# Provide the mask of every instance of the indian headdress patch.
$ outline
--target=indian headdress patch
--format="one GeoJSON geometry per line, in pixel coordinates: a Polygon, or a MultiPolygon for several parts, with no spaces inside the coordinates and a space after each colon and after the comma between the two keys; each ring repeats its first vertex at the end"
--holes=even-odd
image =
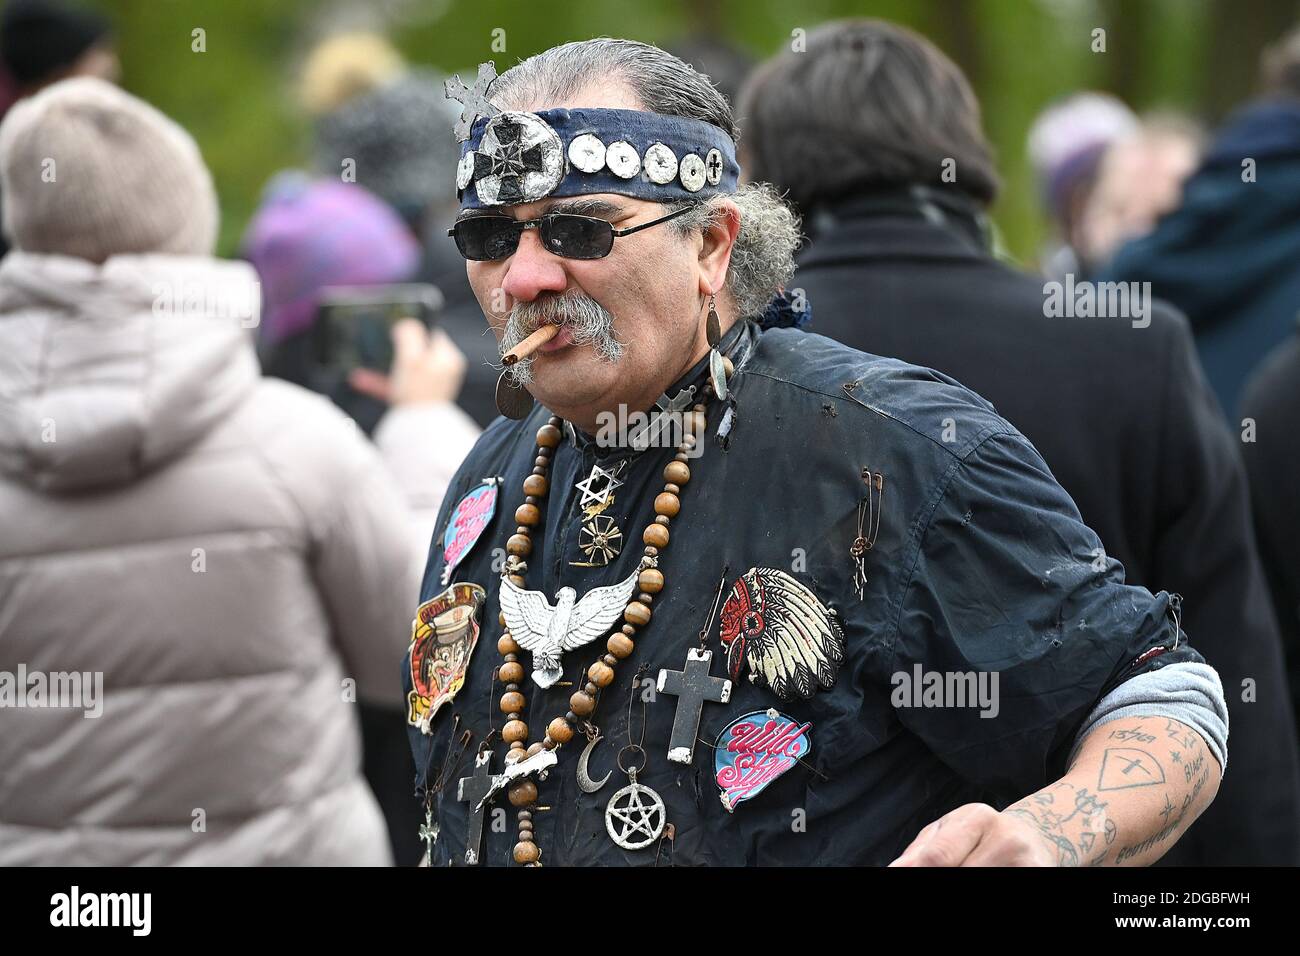
{"type": "Polygon", "coordinates": [[[721,612],[720,640],[727,651],[727,663],[730,679],[738,681],[742,664],[748,664],[750,681],[757,686],[769,686],[781,699],[810,698],[816,690],[834,686],[845,652],[844,634],[836,616],[819,601],[812,591],[785,572],[771,568],[753,568],[737,579],[721,612]]]}

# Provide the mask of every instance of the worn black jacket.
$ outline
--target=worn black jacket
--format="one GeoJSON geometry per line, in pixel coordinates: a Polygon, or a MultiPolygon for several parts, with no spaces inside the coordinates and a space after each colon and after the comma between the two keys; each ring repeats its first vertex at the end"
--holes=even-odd
{"type": "MultiPolygon", "coordinates": [[[[1201,660],[1173,625],[1169,596],[1125,585],[1117,562],[1096,560],[1099,544],[1029,442],[972,393],[945,376],[792,329],[762,331],[747,321],[730,336],[737,418],[724,441],[718,441],[719,407],[711,407],[703,456],[694,461],[660,566],[667,583],[612,686],[603,691],[593,718],[606,738],[592,755],[592,775],[603,775],[629,737],[629,691],[640,667],[652,682],[661,668],[681,669],[711,610],[724,566],[728,585],[751,567],[779,568],[810,588],[843,622],[847,655],[833,687],[804,700],[785,700],[741,677],[728,704],[706,704],[698,737],[709,744],[739,715],[773,708],[811,726],[812,754],[732,814],[720,803],[711,746],[699,743],[690,767],[666,760],[676,699],[661,693],[645,704],[646,765],[638,780],[661,794],[676,834],[672,844],[634,852],[620,849],[606,836],[605,804],[627,780],[620,772],[594,796],[580,792],[574,778],[582,737],[560,748],[558,765],[541,785],[535,831],[545,865],[882,864],[891,861],[928,822],[969,801],[1006,805],[1058,778],[1084,718],[1107,689],[1136,672],[1178,660],[1201,660]],[[919,667],[924,671],[999,673],[998,715],[981,718],[978,708],[891,706],[892,676],[919,667]],[[884,475],[883,510],[863,600],[853,593],[850,556],[865,468],[884,475]],[[1135,658],[1158,645],[1170,649],[1134,667],[1135,658]]],[[[420,600],[441,592],[442,531],[459,496],[487,476],[503,476],[502,499],[490,527],[451,577],[484,586],[483,630],[459,695],[433,719],[429,736],[409,730],[420,781],[446,780],[431,802],[439,833],[433,865],[462,862],[469,804],[457,802],[455,778],[469,775],[470,759],[454,774],[442,770],[455,715],[475,734],[471,749],[504,720],[498,709],[499,566],[546,411],[538,407],[525,422],[494,422],[464,464],[444,505],[420,600]]],[[[552,598],[566,584],[580,593],[621,580],[637,565],[640,539],[674,450],[602,447],[576,432],[556,449],[542,525],[535,533],[526,584],[552,598]],[[578,568],[579,494],[574,486],[597,462],[628,461],[610,511],[631,542],[607,568],[578,568]]],[[[501,797],[486,829],[483,864],[507,865],[515,838],[514,809],[501,797]]],[[[534,742],[566,707],[572,686],[542,691],[528,681],[526,718],[534,742]]],[[[565,680],[575,680],[602,652],[603,640],[564,655],[565,680]]],[[[724,674],[716,621],[708,637],[715,677],[724,674]]],[[[641,738],[640,696],[630,737],[641,738]]],[[[498,734],[493,743],[497,771],[505,750],[498,734]]],[[[702,384],[702,366],[684,380],[702,384]]]]}
{"type": "Polygon", "coordinates": [[[1176,312],[1158,304],[1145,329],[1119,318],[1046,318],[1043,281],[1006,268],[986,252],[972,221],[947,209],[943,223],[903,213],[881,214],[880,200],[842,208],[835,217],[809,216],[812,238],[792,285],[804,290],[813,308],[813,328],[846,344],[946,372],[988,400],[1031,441],[1131,581],[1185,596],[1183,628],[1221,676],[1230,711],[1231,761],[1216,801],[1165,859],[1172,864],[1300,864],[1300,791],[1291,705],[1285,684],[1278,635],[1250,524],[1247,488],[1236,436],[1229,433],[1200,370],[1187,324],[1176,312]],[[1255,701],[1243,701],[1243,680],[1255,682],[1255,701]]]}

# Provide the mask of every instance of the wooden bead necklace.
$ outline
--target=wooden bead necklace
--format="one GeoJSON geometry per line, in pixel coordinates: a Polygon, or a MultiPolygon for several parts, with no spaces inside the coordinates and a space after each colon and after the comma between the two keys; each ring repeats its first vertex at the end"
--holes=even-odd
{"type": "MultiPolygon", "coordinates": [[[[670,541],[669,524],[680,513],[682,488],[690,481],[690,452],[702,441],[707,425],[705,404],[697,404],[683,418],[683,438],[673,458],[663,469],[664,485],[654,502],[655,519],[643,531],[644,554],[640,561],[639,594],[624,608],[622,626],[607,637],[606,653],[587,670],[587,684],[571,696],[567,713],[550,721],[543,739],[528,746],[529,728],[522,718],[527,701],[521,689],[526,672],[518,657],[522,649],[506,629],[497,642],[503,660],[497,675],[506,686],[498,704],[507,721],[500,732],[510,747],[505,760],[508,765],[546,750],[553,750],[573,739],[579,724],[594,713],[599,692],[614,682],[616,665],[634,652],[636,632],[651,623],[653,602],[664,586],[664,576],[658,569],[659,557],[670,541]]],[[[515,512],[516,531],[507,541],[506,574],[514,584],[524,587],[525,559],[532,553],[532,529],[541,523],[540,505],[549,492],[548,471],[561,437],[562,419],[553,415],[536,433],[536,455],[532,472],[523,482],[524,502],[515,512]]],[[[513,849],[513,860],[520,865],[539,865],[541,851],[534,838],[533,811],[538,795],[537,782],[523,777],[507,787],[508,800],[518,811],[518,837],[513,849]]],[[[730,375],[734,367],[724,356],[725,374],[730,375]]],[[[504,613],[498,617],[501,627],[507,627],[504,613]]],[[[706,395],[712,395],[711,386],[706,386],[706,395]]]]}

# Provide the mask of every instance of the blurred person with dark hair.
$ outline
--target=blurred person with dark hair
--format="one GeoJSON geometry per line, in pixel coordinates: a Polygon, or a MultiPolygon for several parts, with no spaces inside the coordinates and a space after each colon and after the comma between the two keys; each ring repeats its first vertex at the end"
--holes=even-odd
{"type": "Polygon", "coordinates": [[[1054,244],[1043,251],[1040,269],[1047,277],[1058,280],[1071,273],[1076,279],[1089,277],[1099,263],[1090,253],[1089,242],[1083,231],[1087,211],[1092,201],[1104,158],[1112,145],[1136,134],[1141,129],[1137,116],[1118,98],[1106,93],[1087,91],[1070,95],[1049,106],[1036,117],[1027,136],[1028,153],[1054,233],[1054,244]]]}
{"type": "Polygon", "coordinates": [[[781,55],[758,68],[744,95],[750,176],[774,184],[798,204],[811,239],[790,285],[806,294],[818,330],[849,345],[945,372],[986,398],[1031,440],[1130,581],[1186,594],[1185,629],[1230,689],[1249,678],[1258,682],[1258,703],[1229,692],[1234,761],[1217,801],[1165,858],[1170,863],[1294,863],[1300,860],[1300,787],[1290,705],[1281,674],[1279,642],[1252,536],[1243,468],[1199,370],[1185,320],[1164,305],[1153,305],[1145,329],[1114,319],[1046,318],[1043,281],[1006,267],[994,257],[987,211],[998,182],[975,96],[959,69],[926,39],[882,20],[827,23],[809,35],[806,53],[781,55]]]}
{"type": "Polygon", "coordinates": [[[114,46],[109,21],[94,11],[60,0],[8,0],[0,16],[0,62],[16,83],[20,95],[29,95],[51,83],[75,76],[91,76],[114,82],[119,79],[120,66],[114,46]]]}
{"type": "Polygon", "coordinates": [[[1202,364],[1225,415],[1231,416],[1237,408],[1245,379],[1266,354],[1290,336],[1300,302],[1300,29],[1265,52],[1261,66],[1263,96],[1241,108],[1215,136],[1200,166],[1184,185],[1181,206],[1161,220],[1153,232],[1124,246],[1103,273],[1108,280],[1151,282],[1154,293],[1178,306],[1191,322],[1202,364]]]}
{"type": "Polygon", "coordinates": [[[1250,481],[1252,502],[1260,545],[1286,647],[1288,675],[1293,699],[1300,699],[1300,326],[1255,369],[1243,388],[1240,412],[1249,440],[1243,441],[1242,449],[1250,481]]]}
{"type": "Polygon", "coordinates": [[[439,325],[468,359],[463,385],[455,400],[482,427],[497,417],[494,400],[497,354],[493,341],[482,329],[481,316],[465,277],[463,262],[445,240],[445,231],[456,214],[453,179],[458,147],[450,129],[455,107],[445,96],[442,75],[426,68],[409,67],[386,39],[371,33],[343,33],[326,38],[311,51],[302,69],[298,98],[313,118],[315,137],[313,167],[319,175],[359,184],[393,207],[422,246],[422,254],[414,280],[435,283],[445,298],[439,325]]]}
{"type": "MultiPolygon", "coordinates": [[[[76,76],[94,76],[116,83],[120,72],[109,21],[93,11],[58,0],[8,0],[0,14],[0,118],[19,99],[61,79],[76,76]]],[[[8,251],[8,241],[0,236],[0,257],[8,251]]]]}
{"type": "Polygon", "coordinates": [[[42,679],[73,669],[95,686],[95,713],[58,707],[0,710],[0,865],[253,864],[339,865],[391,863],[383,819],[362,774],[356,700],[389,701],[399,688],[392,663],[410,635],[409,602],[416,585],[409,522],[400,496],[372,447],[331,403],[294,385],[260,377],[249,329],[259,309],[256,275],[247,264],[213,258],[219,208],[211,177],[191,136],[151,106],[96,78],[63,80],[15,106],[0,127],[0,174],[8,197],[3,223],[16,248],[0,265],[0,606],[0,672],[42,679]]]}

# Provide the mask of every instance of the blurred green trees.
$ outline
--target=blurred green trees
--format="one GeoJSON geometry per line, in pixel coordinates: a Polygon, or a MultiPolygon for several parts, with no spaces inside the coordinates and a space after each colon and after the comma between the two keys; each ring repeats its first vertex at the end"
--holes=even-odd
{"type": "Polygon", "coordinates": [[[986,130],[997,148],[1006,184],[995,213],[1008,248],[1017,258],[1032,259],[1044,232],[1035,191],[1026,164],[1023,139],[1034,114],[1052,99],[1082,87],[1115,91],[1140,110],[1171,107],[1212,123],[1252,92],[1259,49],[1294,23],[1296,0],[800,0],[568,0],[370,0],[366,3],[317,0],[89,0],[116,22],[125,87],[163,108],[195,134],[216,177],[223,208],[221,252],[231,255],[269,175],[279,168],[308,163],[311,127],[292,96],[297,66],[314,41],[339,27],[374,26],[384,29],[410,60],[450,71],[470,70],[482,59],[494,58],[500,68],[558,42],[605,34],[667,44],[692,34],[719,35],[762,57],[790,43],[793,31],[841,16],[878,16],[909,25],[931,38],[967,71],[983,104],[986,130]],[[1105,29],[1106,52],[1093,53],[1093,30],[1105,29]],[[494,29],[504,31],[505,52],[493,51],[494,29]],[[202,30],[204,52],[196,52],[196,30],[202,30]]]}

